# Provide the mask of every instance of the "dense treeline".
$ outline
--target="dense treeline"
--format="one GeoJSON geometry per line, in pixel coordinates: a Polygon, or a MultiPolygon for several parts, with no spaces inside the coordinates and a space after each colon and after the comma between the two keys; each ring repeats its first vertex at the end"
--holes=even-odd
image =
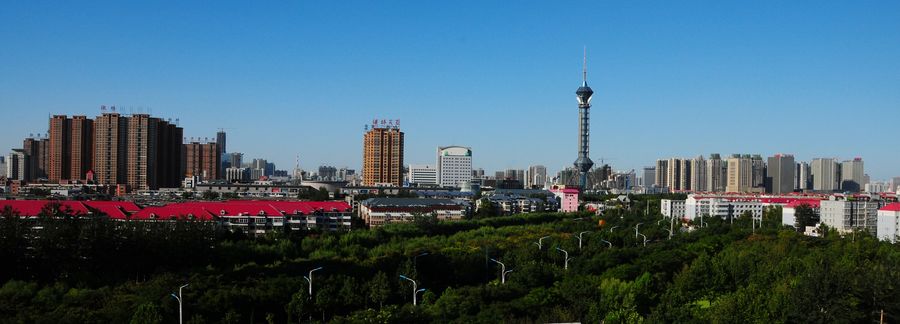
{"type": "Polygon", "coordinates": [[[730,222],[709,218],[704,228],[691,232],[676,232],[670,241],[667,222],[640,200],[599,217],[586,214],[536,214],[489,218],[457,222],[438,222],[426,217],[415,223],[344,233],[280,233],[254,239],[221,233],[201,223],[125,225],[101,220],[48,220],[47,234],[36,235],[10,216],[2,221],[3,256],[17,261],[15,270],[4,269],[4,279],[10,279],[0,289],[0,317],[14,322],[88,323],[175,321],[178,313],[177,302],[168,295],[184,283],[185,321],[191,323],[306,322],[310,321],[396,323],[427,322],[629,322],[867,322],[878,319],[883,309],[887,321],[900,321],[900,250],[864,234],[844,239],[832,234],[825,239],[809,238],[780,227],[776,210],[767,211],[761,225],[742,218],[730,222]],[[424,292],[417,295],[419,306],[412,306],[413,285],[399,276],[413,277],[424,292]],[[504,285],[500,281],[500,267],[489,259],[501,260],[511,270],[504,285]],[[308,294],[307,271],[323,266],[313,274],[313,294],[308,294]],[[556,248],[569,252],[568,270],[564,268],[564,254],[556,248]],[[581,249],[576,236],[584,231],[581,249]],[[538,238],[548,236],[538,248],[538,238]],[[13,236],[24,233],[25,240],[13,236]]]}

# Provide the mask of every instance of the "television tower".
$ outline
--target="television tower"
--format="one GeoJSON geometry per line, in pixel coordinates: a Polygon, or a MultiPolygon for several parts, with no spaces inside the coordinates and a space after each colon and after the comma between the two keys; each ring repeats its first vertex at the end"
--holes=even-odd
{"type": "Polygon", "coordinates": [[[590,123],[589,117],[590,103],[593,93],[592,89],[587,85],[586,78],[586,48],[585,48],[583,64],[583,83],[576,91],[579,110],[579,129],[578,152],[578,157],[574,163],[575,168],[580,172],[580,186],[582,190],[586,190],[587,180],[587,174],[591,169],[594,164],[589,155],[589,140],[590,134],[589,127],[590,123]]]}

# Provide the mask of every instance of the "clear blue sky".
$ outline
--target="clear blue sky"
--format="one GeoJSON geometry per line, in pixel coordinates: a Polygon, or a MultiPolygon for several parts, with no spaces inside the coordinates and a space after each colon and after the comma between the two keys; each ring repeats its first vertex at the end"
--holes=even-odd
{"type": "Polygon", "coordinates": [[[360,168],[363,126],[374,118],[399,118],[407,137],[406,163],[432,163],[438,145],[471,145],[476,166],[489,171],[543,164],[554,170],[571,165],[576,156],[577,110],[574,92],[580,83],[582,46],[588,46],[588,82],[594,89],[591,154],[596,162],[603,157],[617,169],[636,169],[663,157],[740,153],[793,153],[800,161],[816,157],[863,158],[873,180],[900,175],[897,122],[900,118],[900,1],[721,1],[318,1],[6,1],[0,4],[0,149],[18,147],[26,134],[46,131],[48,114],[99,114],[100,104],[151,108],[154,115],[180,119],[186,136],[213,137],[218,127],[228,130],[228,150],[244,152],[246,157],[265,157],[290,170],[298,153],[306,170],[322,164],[360,168]]]}

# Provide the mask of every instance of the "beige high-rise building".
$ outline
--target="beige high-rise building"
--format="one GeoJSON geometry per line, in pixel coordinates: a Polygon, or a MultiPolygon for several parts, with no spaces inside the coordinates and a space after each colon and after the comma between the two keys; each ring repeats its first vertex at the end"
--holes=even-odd
{"type": "Polygon", "coordinates": [[[682,185],[682,168],[683,164],[681,160],[682,159],[672,158],[667,161],[668,170],[666,175],[667,177],[667,182],[669,190],[673,192],[683,190],[682,185]]]}
{"type": "Polygon", "coordinates": [[[662,188],[664,187],[668,187],[669,183],[668,182],[668,160],[659,159],[656,163],[655,174],[655,183],[658,187],[662,188]]]}
{"type": "Polygon", "coordinates": [[[707,183],[706,187],[708,191],[717,192],[725,192],[727,180],[727,172],[726,161],[721,159],[720,154],[711,154],[709,160],[707,160],[706,183],[707,183]]]}
{"type": "Polygon", "coordinates": [[[698,157],[690,160],[690,167],[691,171],[690,176],[690,190],[697,192],[709,191],[707,184],[707,161],[702,156],[698,156],[698,157]]]}
{"type": "Polygon", "coordinates": [[[94,143],[94,167],[95,181],[99,184],[110,185],[125,184],[126,174],[126,158],[125,153],[127,149],[126,137],[128,124],[126,118],[116,113],[103,113],[101,116],[97,117],[95,122],[94,143]]]}
{"type": "Polygon", "coordinates": [[[840,169],[834,158],[814,158],[810,166],[813,186],[813,190],[824,192],[832,192],[839,189],[839,183],[840,169]]]}
{"type": "Polygon", "coordinates": [[[735,156],[731,158],[727,159],[727,179],[726,192],[750,192],[751,190],[753,178],[752,171],[752,160],[748,158],[735,156]]]}
{"type": "Polygon", "coordinates": [[[403,165],[404,133],[397,128],[378,127],[370,129],[364,136],[363,161],[363,185],[370,186],[390,184],[397,187],[402,186],[403,174],[403,165]]]}
{"type": "Polygon", "coordinates": [[[126,183],[131,189],[144,190],[158,188],[157,181],[157,173],[158,131],[159,119],[151,117],[145,114],[135,114],[128,118],[126,165],[126,183]]]}

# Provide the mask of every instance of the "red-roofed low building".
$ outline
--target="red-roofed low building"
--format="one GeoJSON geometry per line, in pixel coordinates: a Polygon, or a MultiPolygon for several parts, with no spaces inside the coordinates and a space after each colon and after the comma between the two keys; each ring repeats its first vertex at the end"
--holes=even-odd
{"type": "Polygon", "coordinates": [[[882,240],[888,241],[894,243],[900,241],[900,202],[895,202],[886,205],[878,210],[877,231],[877,237],[882,240]]]}

